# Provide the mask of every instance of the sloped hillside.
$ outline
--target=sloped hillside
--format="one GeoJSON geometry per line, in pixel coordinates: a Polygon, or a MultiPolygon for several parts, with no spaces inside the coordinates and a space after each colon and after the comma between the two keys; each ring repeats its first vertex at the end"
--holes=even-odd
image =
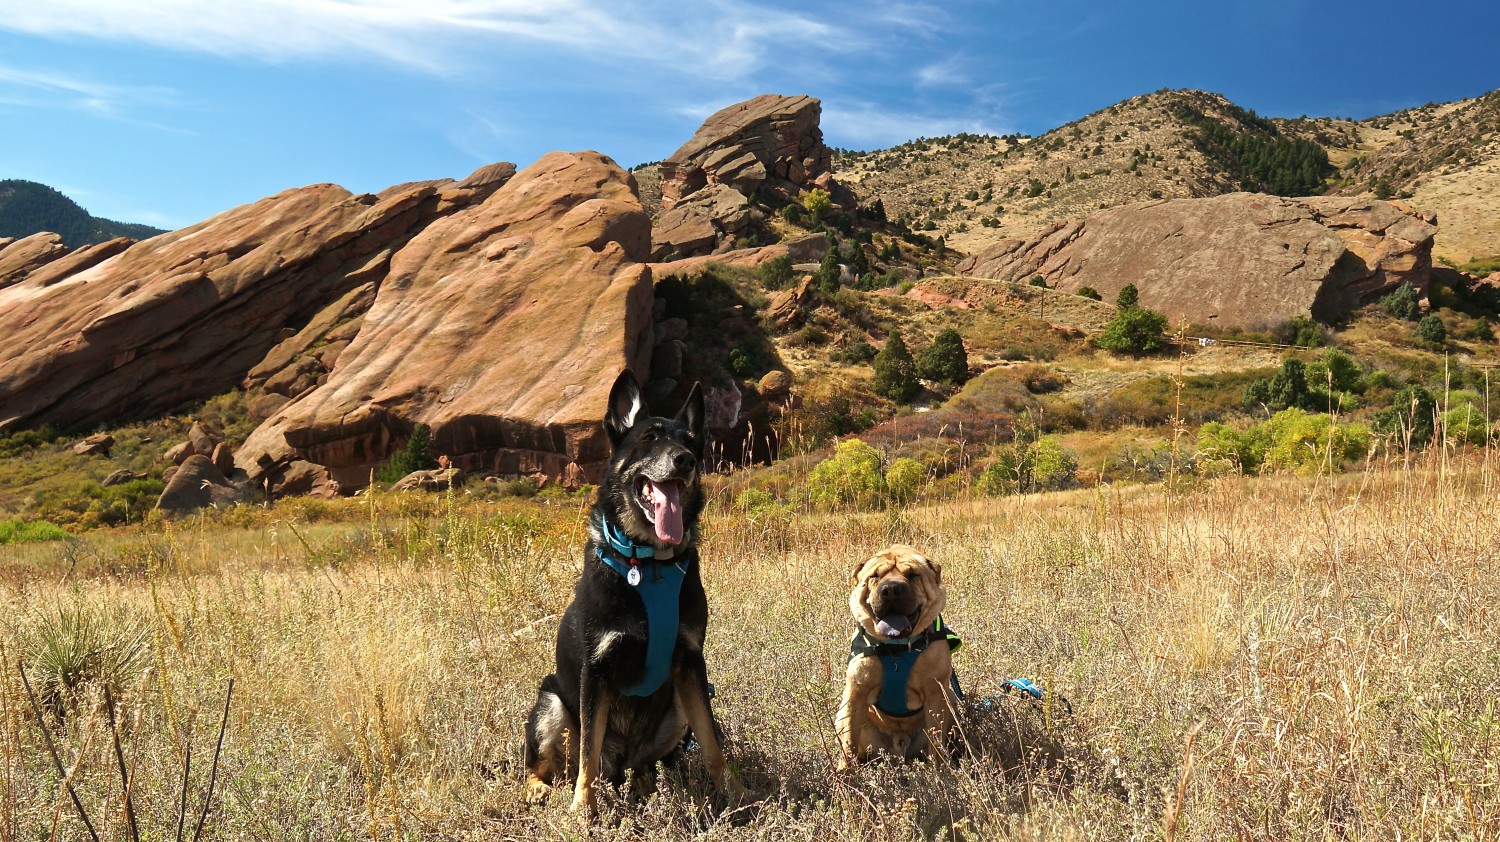
{"type": "Polygon", "coordinates": [[[1155,198],[1194,198],[1245,190],[1295,194],[1316,193],[1331,170],[1326,149],[1352,145],[1357,139],[1353,125],[1346,122],[1271,121],[1244,110],[1217,94],[1195,91],[1158,91],[1111,106],[1035,138],[965,135],[919,140],[881,151],[838,154],[834,166],[840,180],[853,186],[865,203],[880,199],[888,215],[906,217],[914,227],[945,239],[947,245],[972,254],[1003,239],[1025,239],[1063,219],[1084,217],[1100,209],[1155,198]]]}
{"type": "Polygon", "coordinates": [[[141,240],[163,233],[163,230],[140,224],[123,223],[91,216],[86,210],[57,190],[35,182],[11,179],[0,181],[0,238],[22,238],[42,232],[52,232],[60,235],[64,244],[70,248],[99,243],[119,237],[141,240]]]}
{"type": "Polygon", "coordinates": [[[1360,153],[1345,166],[1338,192],[1349,195],[1368,193],[1379,198],[1395,197],[1438,214],[1440,230],[1433,249],[1437,256],[1459,264],[1500,254],[1500,90],[1475,99],[1425,106],[1370,119],[1360,124],[1360,153]]]}

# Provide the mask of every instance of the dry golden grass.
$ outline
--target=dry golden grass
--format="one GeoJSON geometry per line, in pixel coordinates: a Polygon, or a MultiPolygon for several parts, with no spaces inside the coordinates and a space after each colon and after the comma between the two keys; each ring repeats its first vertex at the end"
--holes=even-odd
{"type": "MultiPolygon", "coordinates": [[[[748,519],[716,499],[703,549],[712,616],[707,650],[731,757],[752,794],[746,807],[717,811],[696,758],[669,773],[659,795],[641,806],[608,796],[596,839],[854,839],[1009,838],[1026,839],[1495,839],[1500,833],[1500,639],[1497,478],[1482,455],[1329,478],[1222,479],[1174,493],[1139,486],[998,499],[966,499],[903,511],[822,515],[779,509],[748,519]],[[1054,721],[1072,764],[1005,774],[992,759],[834,775],[832,722],[851,629],[845,577],[873,549],[897,540],[918,545],[944,564],[950,622],[967,640],[954,661],[971,699],[995,694],[1003,678],[1026,675],[1071,699],[1076,717],[1054,721]]],[[[170,838],[177,820],[184,754],[192,746],[186,839],[200,810],[228,678],[237,680],[205,839],[573,839],[587,834],[562,793],[535,810],[520,802],[520,731],[540,677],[549,669],[554,628],[581,563],[583,510],[577,502],[408,502],[380,496],[342,523],[302,524],[275,511],[247,529],[202,522],[44,547],[0,548],[0,655],[0,839],[87,839],[50,763],[14,666],[36,646],[46,612],[77,607],[150,629],[150,671],[121,679],[122,752],[137,771],[132,791],[142,838],[170,838]]],[[[101,839],[128,839],[107,719],[86,700],[54,736],[101,839]]]]}

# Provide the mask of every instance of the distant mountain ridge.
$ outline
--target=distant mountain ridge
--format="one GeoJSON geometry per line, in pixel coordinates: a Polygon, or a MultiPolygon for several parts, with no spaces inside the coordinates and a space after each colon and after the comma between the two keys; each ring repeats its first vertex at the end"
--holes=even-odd
{"type": "Polygon", "coordinates": [[[21,238],[45,231],[59,234],[68,247],[76,248],[120,237],[142,240],[161,234],[164,230],[142,224],[124,223],[92,216],[74,201],[55,189],[39,183],[17,179],[0,180],[0,237],[21,238]]]}
{"type": "Polygon", "coordinates": [[[1475,257],[1500,254],[1500,91],[1460,102],[1428,106],[1359,121],[1336,117],[1267,118],[1236,105],[1220,94],[1195,90],[1163,90],[1122,101],[1035,137],[970,135],[926,138],[871,152],[836,151],[834,173],[867,203],[880,200],[887,213],[961,251],[974,255],[999,242],[1029,239],[1069,219],[1083,219],[1103,209],[1156,199],[1201,198],[1248,190],[1290,196],[1334,194],[1406,199],[1414,207],[1437,212],[1440,230],[1434,253],[1459,263],[1475,257]]]}

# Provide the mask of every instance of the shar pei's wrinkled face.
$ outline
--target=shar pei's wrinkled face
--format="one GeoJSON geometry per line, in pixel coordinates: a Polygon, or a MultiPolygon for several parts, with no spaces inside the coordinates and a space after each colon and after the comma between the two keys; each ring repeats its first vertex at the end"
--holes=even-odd
{"type": "Polygon", "coordinates": [[[856,570],[851,584],[850,607],[854,617],[866,633],[878,639],[905,638],[930,627],[944,608],[945,594],[941,581],[941,566],[909,545],[894,545],[869,558],[856,570]]]}

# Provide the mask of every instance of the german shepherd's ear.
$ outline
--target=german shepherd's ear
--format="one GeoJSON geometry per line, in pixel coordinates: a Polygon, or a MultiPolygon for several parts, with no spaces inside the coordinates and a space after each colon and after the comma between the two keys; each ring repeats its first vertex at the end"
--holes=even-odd
{"type": "Polygon", "coordinates": [[[705,445],[704,433],[705,403],[699,383],[695,383],[683,405],[675,418],[688,427],[697,445],[698,455],[700,458],[705,445]]]}
{"type": "Polygon", "coordinates": [[[618,377],[611,389],[604,425],[613,447],[617,447],[634,424],[644,414],[644,404],[639,384],[630,370],[625,369],[618,377]]]}

